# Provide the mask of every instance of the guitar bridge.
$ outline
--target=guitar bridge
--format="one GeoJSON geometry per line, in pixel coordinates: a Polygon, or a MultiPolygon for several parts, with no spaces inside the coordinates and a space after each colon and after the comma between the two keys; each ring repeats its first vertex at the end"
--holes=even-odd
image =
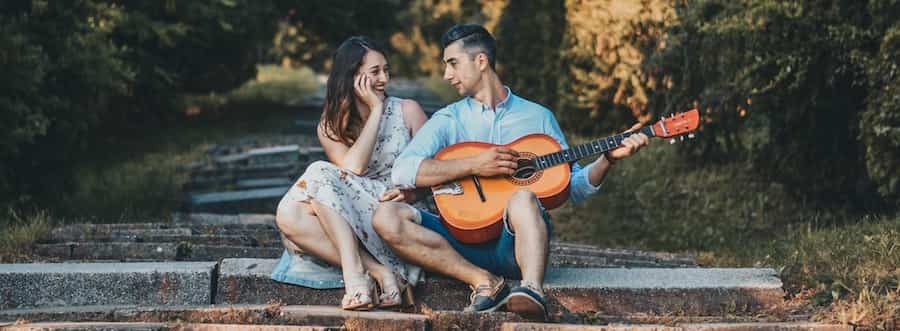
{"type": "Polygon", "coordinates": [[[462,195],[464,192],[462,187],[459,183],[454,181],[450,183],[440,185],[433,189],[433,195],[447,194],[454,195],[462,195]]]}

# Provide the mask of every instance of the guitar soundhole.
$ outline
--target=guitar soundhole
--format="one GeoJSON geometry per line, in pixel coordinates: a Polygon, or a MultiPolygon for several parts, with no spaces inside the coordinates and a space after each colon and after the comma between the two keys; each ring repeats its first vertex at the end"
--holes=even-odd
{"type": "Polygon", "coordinates": [[[540,179],[542,172],[538,170],[533,160],[536,156],[535,154],[524,152],[519,152],[520,159],[516,160],[517,164],[517,168],[510,178],[513,183],[520,186],[526,186],[531,184],[540,179]]]}

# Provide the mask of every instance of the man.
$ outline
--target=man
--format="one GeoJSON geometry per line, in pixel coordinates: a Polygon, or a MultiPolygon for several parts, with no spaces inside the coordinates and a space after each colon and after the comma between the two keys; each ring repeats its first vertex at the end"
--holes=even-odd
{"type": "MultiPolygon", "coordinates": [[[[506,147],[495,147],[471,158],[448,160],[431,159],[442,148],[463,141],[482,141],[495,144],[505,144],[527,134],[544,133],[556,138],[564,148],[568,148],[565,138],[552,112],[544,107],[515,95],[503,85],[495,71],[495,40],[481,25],[455,25],[442,37],[444,77],[464,98],[435,113],[421,129],[395,162],[392,172],[393,183],[403,188],[426,187],[473,175],[482,176],[511,175],[515,169],[517,152],[506,147]]],[[[399,256],[426,269],[444,274],[469,284],[473,291],[467,311],[491,311],[502,307],[532,319],[546,319],[547,314],[542,285],[547,260],[550,228],[548,216],[533,193],[525,189],[512,194],[504,219],[504,229],[498,239],[479,244],[464,244],[453,238],[437,216],[402,203],[385,203],[379,206],[373,219],[374,228],[399,256]],[[522,280],[519,286],[509,289],[504,277],[522,280]]],[[[625,139],[621,146],[584,168],[573,163],[570,187],[570,199],[577,202],[596,192],[614,161],[633,154],[649,141],[647,135],[635,134],[625,139]]]]}

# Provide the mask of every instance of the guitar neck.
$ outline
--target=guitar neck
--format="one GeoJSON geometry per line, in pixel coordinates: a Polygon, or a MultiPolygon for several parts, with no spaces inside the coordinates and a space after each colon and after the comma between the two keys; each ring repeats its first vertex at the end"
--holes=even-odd
{"type": "MultiPolygon", "coordinates": [[[[621,144],[624,139],[638,132],[627,132],[621,134],[599,139],[583,144],[577,145],[568,149],[562,150],[554,153],[538,156],[535,160],[538,169],[546,169],[564,163],[569,163],[594,155],[604,153],[617,147],[621,144]]],[[[649,137],[656,136],[651,126],[645,126],[638,131],[645,134],[649,137]]]]}

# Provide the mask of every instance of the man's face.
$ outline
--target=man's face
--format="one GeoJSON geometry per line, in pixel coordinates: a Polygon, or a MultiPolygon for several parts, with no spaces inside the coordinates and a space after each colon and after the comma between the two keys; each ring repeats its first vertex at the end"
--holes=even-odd
{"type": "Polygon", "coordinates": [[[457,91],[460,95],[470,96],[474,95],[477,90],[480,83],[481,75],[477,59],[484,56],[483,54],[475,57],[471,56],[462,46],[462,42],[456,41],[445,48],[443,53],[444,71],[443,79],[448,81],[457,91]]]}

